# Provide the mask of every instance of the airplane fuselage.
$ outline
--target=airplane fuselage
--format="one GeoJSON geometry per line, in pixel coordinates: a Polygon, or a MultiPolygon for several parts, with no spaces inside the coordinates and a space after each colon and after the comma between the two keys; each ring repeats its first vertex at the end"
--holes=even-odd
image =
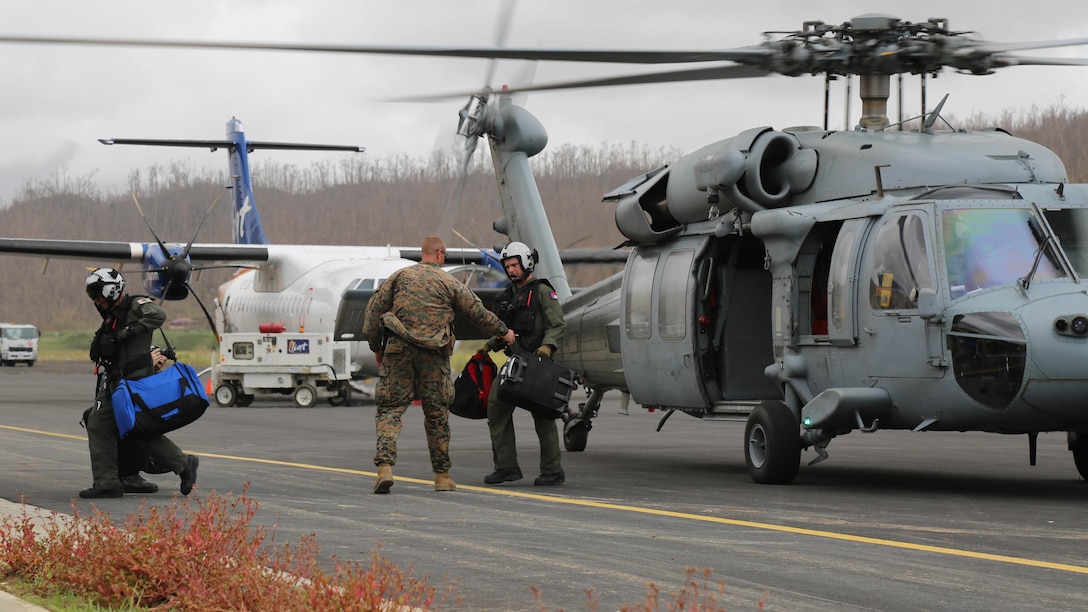
{"type": "MultiPolygon", "coordinates": [[[[268,245],[273,263],[256,270],[243,270],[219,288],[218,304],[223,318],[222,332],[256,332],[264,325],[275,326],[289,332],[328,333],[331,341],[341,300],[344,292],[364,284],[375,286],[395,271],[415,262],[394,257],[362,256],[368,249],[360,247],[360,256],[344,256],[343,247],[331,249],[296,245],[268,245]]],[[[351,342],[351,357],[363,375],[376,375],[377,369],[373,354],[365,342],[351,342]]]]}

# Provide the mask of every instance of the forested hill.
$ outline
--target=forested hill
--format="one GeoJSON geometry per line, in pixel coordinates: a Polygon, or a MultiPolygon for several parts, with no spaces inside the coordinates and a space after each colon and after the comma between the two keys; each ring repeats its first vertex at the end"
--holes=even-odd
{"type": "MultiPolygon", "coordinates": [[[[379,159],[356,155],[340,163],[299,168],[262,159],[252,170],[257,203],[269,241],[288,244],[417,245],[424,236],[437,232],[444,214],[453,214],[453,227],[474,245],[499,246],[506,240],[490,228],[500,213],[493,171],[480,146],[477,161],[467,179],[457,212],[446,211],[457,173],[456,159],[416,160],[401,155],[379,159]]],[[[144,242],[153,240],[132,199],[134,193],[159,236],[167,242],[188,242],[213,200],[221,198],[197,236],[199,242],[230,242],[230,204],[224,189],[225,173],[197,172],[182,161],[135,170],[129,176],[130,193],[105,193],[90,178],[68,177],[61,169],[49,180],[26,185],[8,206],[0,208],[0,236],[144,242]]],[[[614,224],[614,207],[600,201],[602,195],[633,177],[678,158],[679,150],[652,149],[635,144],[592,147],[557,146],[531,160],[559,247],[612,247],[623,241],[614,224]]],[[[106,264],[55,259],[46,264],[35,258],[0,256],[0,320],[33,323],[45,330],[94,328],[100,320],[82,290],[88,268],[106,264]]],[[[1010,112],[999,118],[975,116],[961,123],[966,127],[996,126],[1051,148],[1064,160],[1072,182],[1088,182],[1088,112],[1056,106],[1044,111],[1010,112]]],[[[229,276],[227,271],[205,271],[193,282],[205,304],[211,306],[217,286],[229,276]]],[[[171,318],[203,316],[192,300],[165,303],[171,318]]],[[[576,272],[571,284],[584,284],[593,278],[591,271],[576,272]]],[[[449,246],[469,246],[452,239],[449,246]]],[[[140,278],[130,264],[131,277],[140,278]]],[[[708,142],[729,134],[708,137],[708,142]]]]}

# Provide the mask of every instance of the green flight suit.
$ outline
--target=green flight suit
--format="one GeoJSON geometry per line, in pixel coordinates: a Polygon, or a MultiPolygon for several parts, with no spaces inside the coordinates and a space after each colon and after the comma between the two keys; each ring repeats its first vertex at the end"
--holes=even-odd
{"type": "MultiPolygon", "coordinates": [[[[510,287],[508,293],[498,299],[495,308],[517,335],[514,347],[530,353],[545,344],[556,350],[565,330],[565,319],[556,293],[546,280],[536,280],[531,279],[520,288],[510,287]]],[[[492,443],[495,471],[518,468],[516,440],[513,424],[514,405],[498,399],[498,381],[492,387],[488,398],[487,417],[492,443]]],[[[535,429],[540,445],[540,475],[551,475],[561,473],[561,466],[558,427],[556,420],[532,413],[535,429]]],[[[500,342],[492,340],[487,343],[488,349],[494,351],[503,348],[500,342]]]]}
{"type": "MultiPolygon", "coordinates": [[[[121,488],[118,472],[118,454],[119,432],[113,412],[111,394],[121,378],[138,379],[150,375],[153,371],[150,350],[153,332],[165,322],[167,313],[150,298],[141,296],[123,297],[107,314],[95,338],[91,358],[101,361],[96,350],[112,335],[115,340],[115,346],[96,391],[95,402],[85,419],[93,478],[93,489],[108,490],[121,488]]],[[[171,471],[180,475],[188,465],[187,457],[176,444],[164,436],[136,440],[157,472],[171,471]]]]}

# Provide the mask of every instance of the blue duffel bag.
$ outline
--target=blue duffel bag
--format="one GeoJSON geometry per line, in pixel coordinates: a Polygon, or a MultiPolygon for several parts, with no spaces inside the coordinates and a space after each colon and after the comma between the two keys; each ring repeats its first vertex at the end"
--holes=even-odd
{"type": "Polygon", "coordinates": [[[123,379],[111,396],[115,418],[121,438],[130,435],[142,438],[153,438],[175,430],[195,421],[204,414],[209,402],[198,375],[191,365],[176,362],[173,366],[157,374],[136,380],[123,379]]]}

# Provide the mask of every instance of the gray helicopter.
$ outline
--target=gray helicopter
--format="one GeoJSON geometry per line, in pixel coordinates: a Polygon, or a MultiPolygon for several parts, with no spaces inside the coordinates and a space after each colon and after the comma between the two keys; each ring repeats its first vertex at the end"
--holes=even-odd
{"type": "MultiPolygon", "coordinates": [[[[551,278],[567,313],[567,333],[555,359],[582,373],[590,395],[563,430],[567,451],[584,451],[603,393],[614,389],[643,407],[667,410],[662,422],[677,411],[708,420],[745,420],[744,446],[748,472],[756,483],[793,482],[806,448],[821,462],[832,439],[856,430],[973,431],[1027,435],[1032,465],[1039,432],[1065,432],[1080,475],[1088,480],[1088,411],[1079,406],[1088,389],[1088,185],[1069,184],[1064,164],[1051,150],[999,130],[938,130],[943,101],[908,130],[893,129],[886,113],[892,75],[936,75],[946,67],[979,75],[1016,65],[1086,66],[1088,59],[1031,58],[1010,52],[1088,44],[1088,39],[1002,44],[976,40],[937,19],[915,24],[884,15],[864,15],[837,26],[807,21],[802,29],[753,46],[713,51],[605,51],[489,48],[463,49],[136,41],[118,43],[624,63],[715,63],[710,67],[519,88],[509,92],[764,76],[769,74],[859,77],[863,118],[851,132],[817,127],[757,127],[704,147],[664,167],[651,170],[604,195],[631,250],[623,272],[572,295],[527,161],[548,142],[542,124],[503,93],[476,92],[461,112],[460,133],[472,142],[486,136],[494,160],[504,215],[495,230],[538,248],[538,276],[551,278]]],[[[116,42],[54,39],[58,42],[116,42]]]]}
{"type": "MultiPolygon", "coordinates": [[[[1061,159],[1044,147],[998,131],[937,131],[942,103],[909,131],[892,130],[886,114],[891,74],[937,74],[944,66],[981,75],[1012,64],[1088,65],[1088,60],[1012,57],[1007,51],[1088,43],[1088,39],[1004,45],[974,41],[937,19],[916,25],[883,15],[866,15],[836,27],[818,23],[755,47],[689,55],[633,53],[634,61],[732,61],[736,65],[682,71],[683,79],[752,77],[767,74],[859,75],[863,116],[856,130],[756,127],[635,178],[602,198],[616,207],[616,223],[632,249],[623,272],[564,299],[568,330],[556,359],[583,374],[591,395],[563,431],[567,450],[583,450],[604,391],[617,388],[643,407],[677,411],[708,420],[746,420],[744,447],[749,474],[758,483],[789,483],[798,473],[802,450],[812,448],[820,462],[833,438],[857,430],[970,431],[1027,434],[1033,464],[1038,432],[1066,431],[1077,468],[1088,479],[1088,414],[1078,401],[1088,389],[1088,299],[1082,277],[1088,273],[1088,185],[1070,185],[1061,159]]],[[[569,292],[527,160],[547,144],[541,123],[505,95],[476,95],[461,112],[461,135],[489,137],[506,222],[496,230],[539,248],[539,276],[555,279],[557,291],[569,292]]],[[[676,72],[529,87],[522,91],[677,80],[676,72]]],[[[601,60],[590,52],[496,50],[494,58],[601,60]]]]}

